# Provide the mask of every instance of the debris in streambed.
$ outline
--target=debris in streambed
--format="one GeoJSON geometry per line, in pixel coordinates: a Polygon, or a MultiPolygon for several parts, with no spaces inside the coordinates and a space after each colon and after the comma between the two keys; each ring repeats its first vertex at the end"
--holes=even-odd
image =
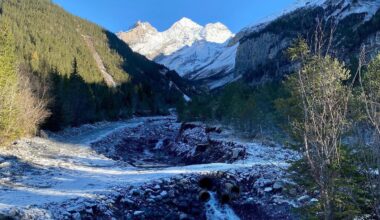
{"type": "MultiPolygon", "coordinates": [[[[218,127],[210,127],[200,123],[178,123],[175,116],[161,116],[157,117],[137,118],[122,122],[109,123],[105,122],[72,130],[68,129],[61,133],[49,134],[50,139],[42,138],[23,139],[0,153],[0,213],[4,215],[19,218],[48,219],[67,218],[76,219],[86,216],[94,217],[109,216],[116,218],[128,216],[139,219],[149,219],[155,213],[170,213],[177,218],[188,219],[201,219],[206,217],[206,203],[199,200],[200,191],[206,190],[211,198],[212,192],[221,204],[226,204],[242,219],[250,219],[246,209],[258,210],[250,214],[268,215],[268,210],[280,210],[273,213],[288,214],[290,207],[298,206],[298,201],[289,200],[281,193],[284,185],[282,181],[285,177],[284,169],[288,166],[289,162],[298,158],[296,153],[279,145],[269,147],[259,142],[240,142],[228,136],[228,132],[218,127]],[[239,196],[227,202],[220,200],[221,191],[216,188],[204,189],[199,186],[199,177],[210,174],[223,173],[215,181],[225,185],[229,182],[239,184],[239,196]],[[194,210],[189,210],[190,204],[196,204],[194,210]],[[283,206],[289,208],[278,208],[283,206]]],[[[303,196],[301,190],[297,195],[303,196]]]]}

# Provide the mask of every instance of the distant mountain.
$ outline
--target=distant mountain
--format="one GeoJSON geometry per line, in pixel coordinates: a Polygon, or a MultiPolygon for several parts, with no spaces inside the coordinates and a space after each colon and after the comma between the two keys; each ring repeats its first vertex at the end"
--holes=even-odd
{"type": "Polygon", "coordinates": [[[118,32],[119,38],[125,41],[134,51],[146,56],[150,59],[164,65],[170,69],[177,71],[180,75],[192,81],[195,81],[213,88],[232,80],[230,78],[235,62],[234,58],[236,53],[237,45],[229,46],[228,42],[234,35],[226,26],[220,23],[208,24],[204,27],[187,18],[183,18],[175,23],[166,31],[159,32],[147,22],[139,22],[130,30],[126,32],[118,32]]]}

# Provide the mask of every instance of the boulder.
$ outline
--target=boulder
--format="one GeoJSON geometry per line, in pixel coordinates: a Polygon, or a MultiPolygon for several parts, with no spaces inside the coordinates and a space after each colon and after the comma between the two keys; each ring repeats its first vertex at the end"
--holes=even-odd
{"type": "Polygon", "coordinates": [[[232,151],[232,159],[238,159],[244,151],[244,149],[242,148],[234,148],[232,151]]]}
{"type": "Polygon", "coordinates": [[[283,183],[279,181],[276,181],[273,185],[273,189],[275,190],[279,190],[283,188],[283,183]]]}
{"type": "Polygon", "coordinates": [[[168,192],[166,191],[162,191],[160,194],[161,197],[164,198],[168,195],[168,192]]]}

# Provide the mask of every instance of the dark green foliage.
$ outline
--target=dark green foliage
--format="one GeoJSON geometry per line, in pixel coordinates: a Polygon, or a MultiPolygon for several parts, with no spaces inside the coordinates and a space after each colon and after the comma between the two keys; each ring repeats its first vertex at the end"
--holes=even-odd
{"type": "Polygon", "coordinates": [[[163,75],[164,67],[148,60],[144,57],[133,52],[125,43],[118,39],[116,35],[96,25],[68,13],[48,0],[2,0],[0,4],[1,13],[0,24],[8,19],[16,41],[15,50],[18,60],[22,63],[42,82],[46,82],[51,87],[49,91],[51,102],[48,107],[52,114],[43,127],[53,130],[60,129],[65,126],[74,125],[101,120],[111,120],[130,116],[134,114],[158,114],[165,113],[167,108],[175,105],[177,101],[182,99],[182,94],[173,86],[169,85],[169,78],[181,86],[186,86],[175,72],[167,76],[163,75]],[[118,85],[114,89],[107,86],[96,61],[94,57],[94,50],[98,54],[107,71],[118,85]]]}
{"type": "Polygon", "coordinates": [[[181,104],[178,109],[179,115],[182,120],[218,121],[224,123],[222,124],[230,125],[241,131],[247,132],[251,135],[256,135],[262,132],[277,130],[277,125],[281,118],[277,117],[275,109],[275,100],[283,95],[282,88],[278,83],[269,84],[253,88],[241,82],[236,82],[226,86],[219,91],[215,91],[211,94],[199,96],[195,96],[191,102],[187,104],[181,104]]]}
{"type": "MultiPolygon", "coordinates": [[[[371,205],[370,201],[371,197],[368,188],[369,187],[364,174],[360,167],[362,162],[359,159],[359,152],[355,152],[349,147],[346,146],[341,148],[342,150],[342,155],[339,167],[335,167],[337,174],[337,178],[335,182],[336,186],[336,190],[334,198],[334,212],[335,214],[334,219],[352,219],[356,216],[366,213],[371,213],[371,205]]],[[[296,181],[297,184],[301,186],[309,192],[310,196],[317,197],[318,199],[318,187],[312,179],[306,160],[304,159],[296,162],[289,168],[289,172],[292,173],[292,179],[296,181]]],[[[301,212],[305,219],[321,219],[322,217],[315,214],[322,212],[322,207],[320,202],[315,202],[297,210],[301,212]]]]}

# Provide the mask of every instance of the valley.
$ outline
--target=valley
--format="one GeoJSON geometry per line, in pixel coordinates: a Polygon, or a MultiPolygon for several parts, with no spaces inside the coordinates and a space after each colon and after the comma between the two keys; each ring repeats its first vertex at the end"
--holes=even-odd
{"type": "Polygon", "coordinates": [[[91,0],[91,4],[84,0],[72,2],[64,0],[0,0],[0,219],[141,220],[221,220],[334,219],[372,220],[380,217],[380,0],[266,0],[253,0],[236,3],[226,0],[211,1],[191,0],[175,1],[165,0],[113,1],[91,0]]]}

